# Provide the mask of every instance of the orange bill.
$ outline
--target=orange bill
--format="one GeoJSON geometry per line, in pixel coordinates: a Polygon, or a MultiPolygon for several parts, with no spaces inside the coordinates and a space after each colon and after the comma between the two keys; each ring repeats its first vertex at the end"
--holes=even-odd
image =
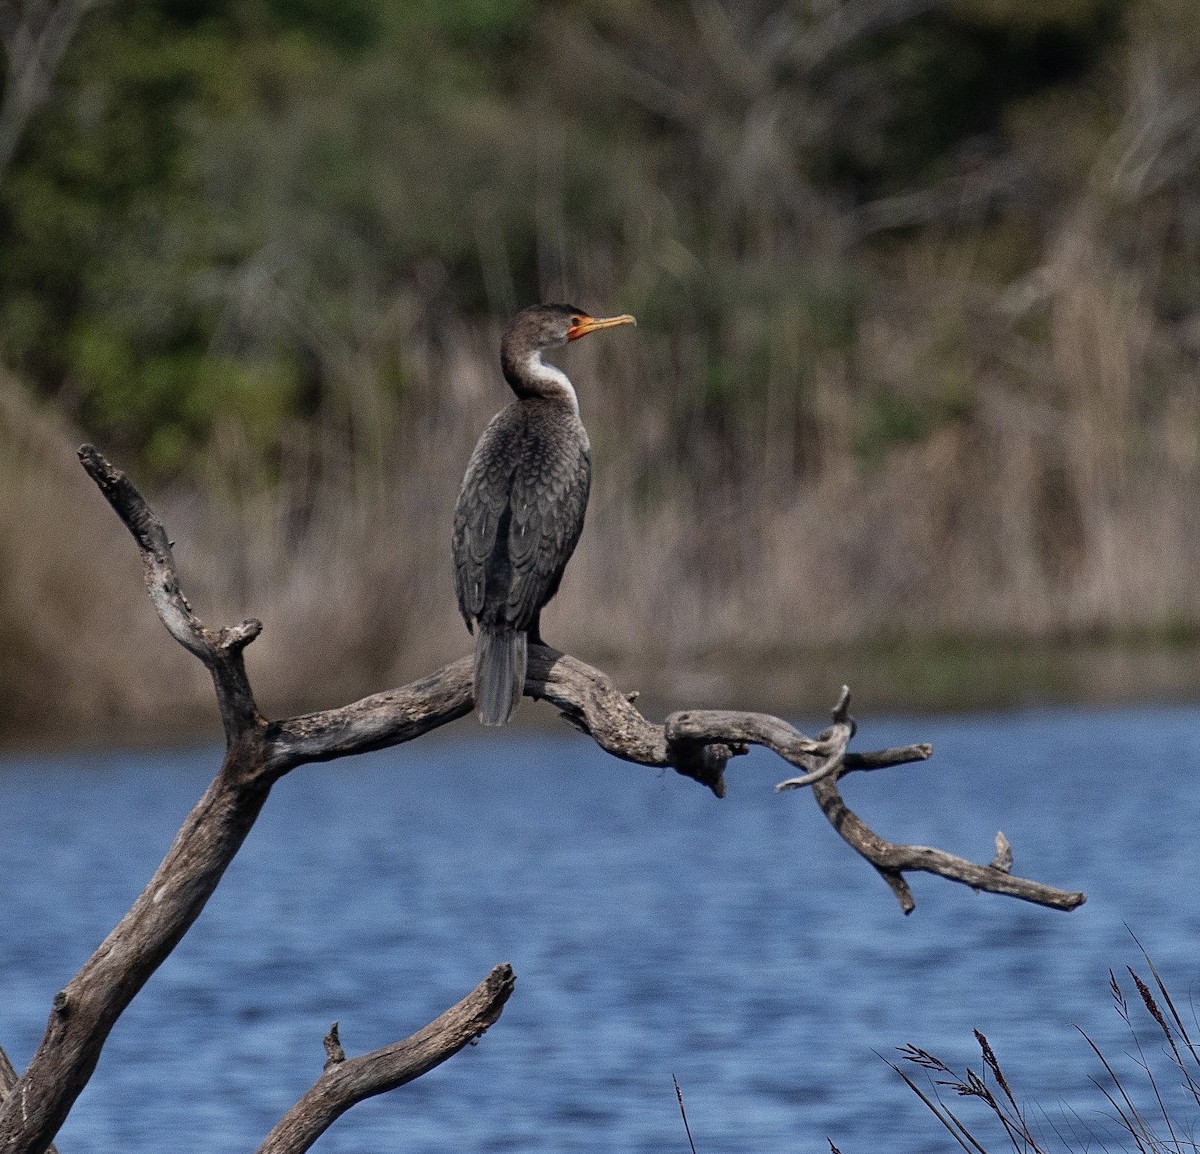
{"type": "Polygon", "coordinates": [[[627,313],[617,316],[602,318],[594,318],[584,315],[575,318],[575,323],[568,329],[567,336],[568,342],[577,339],[593,331],[625,324],[636,324],[635,318],[627,313]]]}

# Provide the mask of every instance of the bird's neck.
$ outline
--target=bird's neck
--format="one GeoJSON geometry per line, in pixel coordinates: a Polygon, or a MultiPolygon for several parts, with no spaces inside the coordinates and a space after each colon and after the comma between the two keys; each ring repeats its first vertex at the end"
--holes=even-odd
{"type": "Polygon", "coordinates": [[[505,378],[516,395],[522,399],[532,397],[561,400],[567,402],[578,416],[579,412],[578,398],[574,388],[566,374],[556,366],[543,362],[540,350],[535,349],[519,357],[502,357],[502,366],[505,378]]]}

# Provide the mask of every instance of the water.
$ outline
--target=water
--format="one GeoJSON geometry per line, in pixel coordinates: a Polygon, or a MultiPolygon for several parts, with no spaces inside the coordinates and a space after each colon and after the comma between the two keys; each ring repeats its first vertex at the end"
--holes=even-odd
{"type": "MultiPolygon", "coordinates": [[[[116,1027],[95,1076],[59,1138],[64,1152],[251,1150],[321,1070],[323,1034],[336,1018],[350,1055],[405,1036],[465,994],[497,961],[511,961],[519,983],[502,1019],[485,1038],[415,1084],[355,1107],[316,1144],[324,1154],[372,1151],[687,1152],[670,1077],[679,1077],[700,1154],[828,1150],[829,1137],[847,1154],[958,1149],[877,1055],[907,1042],[979,1067],[971,1028],[984,1030],[1029,1103],[1101,1125],[1104,1104],[1088,1078],[1101,1071],[1074,1028],[1078,1024],[1119,1061],[1131,1044],[1108,999],[1108,969],[1141,962],[1130,929],[1149,949],[1186,1016],[1200,993],[1198,850],[1200,709],[881,719],[862,724],[857,748],[933,740],[931,763],[846,779],[846,799],[882,835],[989,860],[997,827],[1014,843],[1017,872],[1089,894],[1085,907],[1067,915],[910,874],[919,908],[906,919],[879,877],[832,832],[806,793],[772,794],[787,767],[761,752],[733,763],[724,802],[684,778],[613,761],[583,737],[513,731],[492,738],[469,723],[396,751],[296,771],[281,783],[209,908],[116,1027]]],[[[139,891],[218,763],[215,749],[165,755],[120,753],[0,762],[0,1039],[19,1068],[29,1059],[44,1026],[50,1002],[139,891]]]]}

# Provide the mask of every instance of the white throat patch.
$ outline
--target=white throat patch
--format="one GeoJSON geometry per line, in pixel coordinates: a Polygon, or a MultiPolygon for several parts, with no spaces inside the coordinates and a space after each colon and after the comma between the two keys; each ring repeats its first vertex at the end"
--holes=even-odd
{"type": "Polygon", "coordinates": [[[529,379],[547,387],[549,391],[558,393],[569,399],[577,415],[579,411],[578,399],[575,389],[566,374],[556,366],[543,362],[540,350],[535,349],[528,356],[525,366],[529,379]]]}

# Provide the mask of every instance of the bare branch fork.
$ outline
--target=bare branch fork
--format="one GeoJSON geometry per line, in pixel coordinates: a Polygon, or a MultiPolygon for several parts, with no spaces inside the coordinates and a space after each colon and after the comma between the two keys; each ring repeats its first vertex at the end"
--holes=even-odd
{"type": "MultiPolygon", "coordinates": [[[[465,715],[473,708],[471,658],[461,658],[428,677],[342,707],[273,722],[260,715],[244,668],[243,651],[262,631],[256,619],[213,632],[195,615],[181,589],[167,532],[138,490],[91,445],[78,451],[84,468],[135,538],[142,557],[147,590],[161,620],[173,637],[205,664],[211,674],[226,737],[226,753],[216,777],[188,817],[144,892],[70,983],[56,995],[45,1035],[25,1073],[0,1100],[0,1154],[43,1154],[89,1079],[113,1023],[198,917],[257,818],[274,783],[297,766],[401,744],[465,715]]],[[[652,767],[670,767],[723,796],[725,765],[754,744],[770,749],[802,773],[779,784],[780,791],[808,787],[835,830],[885,878],[907,914],[915,904],[903,875],[917,869],[985,890],[1064,910],[1081,905],[1085,896],[1012,876],[1005,852],[985,867],[932,848],[889,843],[870,830],[844,803],[837,784],[849,772],[876,770],[929,758],[928,744],[858,753],[847,749],[856,727],[848,712],[850,692],[843,690],[829,728],[813,740],[778,718],[756,713],[698,710],[677,712],[660,725],[647,720],[601,671],[547,647],[530,648],[525,693],[553,704],[565,719],[615,756],[652,767]]],[[[514,985],[512,970],[499,966],[465,1000],[404,1042],[346,1061],[334,1033],[327,1042],[327,1069],[267,1138],[259,1153],[286,1154],[303,1151],[344,1111],[363,1098],[403,1084],[450,1056],[496,1021],[514,985]]]]}

